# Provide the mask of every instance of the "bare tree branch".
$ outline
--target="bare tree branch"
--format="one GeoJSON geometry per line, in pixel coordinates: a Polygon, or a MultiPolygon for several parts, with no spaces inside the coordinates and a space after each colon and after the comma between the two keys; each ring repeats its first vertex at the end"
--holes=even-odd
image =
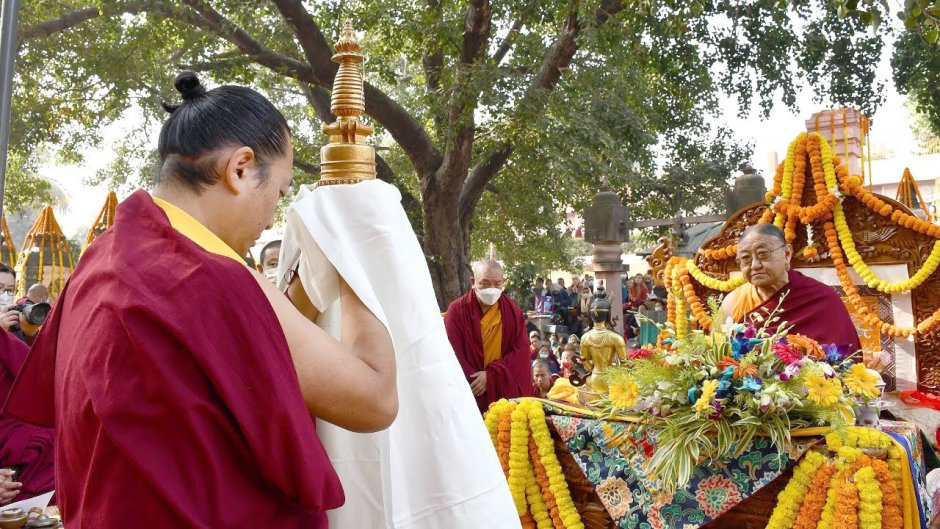
{"type": "Polygon", "coordinates": [[[153,2],[128,2],[118,5],[108,5],[100,9],[96,7],[89,7],[75,10],[62,15],[59,18],[33,25],[22,30],[19,36],[19,44],[21,45],[28,40],[46,37],[56,33],[68,30],[86,21],[101,17],[108,17],[123,14],[136,14],[153,7],[153,2]]]}
{"type": "Polygon", "coordinates": [[[439,170],[435,173],[433,182],[427,182],[425,189],[437,188],[450,189],[458,192],[467,176],[475,133],[474,113],[479,97],[479,90],[472,81],[473,66],[485,60],[485,51],[491,25],[491,12],[488,0],[475,0],[468,6],[465,18],[462,47],[458,56],[457,78],[451,93],[447,117],[447,137],[444,158],[439,170]]]}
{"type": "Polygon", "coordinates": [[[334,117],[331,112],[330,106],[331,98],[329,93],[323,87],[302,82],[300,84],[302,93],[317,115],[318,118],[324,123],[330,123],[334,121],[334,117]]]}
{"type": "Polygon", "coordinates": [[[472,169],[460,193],[459,202],[459,214],[462,226],[469,226],[471,220],[477,204],[484,190],[493,178],[505,165],[514,149],[511,143],[507,142],[498,149],[487,156],[472,169]]]}
{"type": "MultiPolygon", "coordinates": [[[[578,18],[578,3],[573,1],[564,22],[563,28],[546,54],[532,82],[528,88],[519,105],[525,105],[540,92],[549,91],[554,88],[569,65],[577,49],[577,39],[580,29],[578,18]]],[[[485,188],[507,161],[513,149],[512,141],[508,141],[484,154],[471,171],[461,191],[459,208],[462,226],[468,226],[476,206],[485,188]]],[[[595,23],[599,26],[608,21],[610,17],[626,8],[622,0],[603,0],[595,13],[595,23]]]]}
{"type": "Polygon", "coordinates": [[[524,25],[524,19],[520,16],[513,24],[509,31],[496,51],[493,56],[493,61],[495,65],[499,65],[513,45],[515,38],[521,30],[524,25]]]}

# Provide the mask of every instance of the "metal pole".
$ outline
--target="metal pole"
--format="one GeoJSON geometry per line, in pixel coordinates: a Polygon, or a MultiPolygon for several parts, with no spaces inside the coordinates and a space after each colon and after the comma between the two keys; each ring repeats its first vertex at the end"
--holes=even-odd
{"type": "Polygon", "coordinates": [[[0,12],[0,215],[2,215],[4,203],[4,193],[12,107],[12,91],[14,71],[14,63],[17,47],[19,0],[1,0],[2,4],[2,12],[0,12]]]}

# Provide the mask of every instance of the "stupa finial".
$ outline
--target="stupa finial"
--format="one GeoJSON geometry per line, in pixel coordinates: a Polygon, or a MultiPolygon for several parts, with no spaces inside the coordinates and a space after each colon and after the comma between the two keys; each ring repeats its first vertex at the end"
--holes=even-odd
{"type": "Polygon", "coordinates": [[[321,179],[314,185],[348,184],[375,178],[375,152],[372,146],[366,144],[366,138],[374,132],[373,126],[360,121],[359,117],[365,112],[364,90],[360,65],[363,61],[362,47],[357,38],[351,21],[346,20],[340,38],[335,46],[335,53],[331,59],[339,65],[334,81],[331,99],[331,112],[338,120],[322,127],[322,131],[330,137],[330,142],[321,149],[321,179]]]}

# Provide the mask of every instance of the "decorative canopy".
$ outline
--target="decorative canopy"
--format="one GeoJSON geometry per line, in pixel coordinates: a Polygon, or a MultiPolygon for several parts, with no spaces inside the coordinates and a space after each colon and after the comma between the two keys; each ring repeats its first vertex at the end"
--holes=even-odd
{"type": "Polygon", "coordinates": [[[90,228],[83,247],[82,254],[92,242],[114,224],[114,220],[115,210],[118,203],[117,197],[115,191],[110,191],[104,204],[91,228],[90,228]]]}
{"type": "Polygon", "coordinates": [[[14,269],[17,261],[17,251],[11,236],[8,226],[6,217],[4,214],[0,223],[0,231],[2,231],[2,244],[0,244],[0,262],[14,269]]]}
{"type": "Polygon", "coordinates": [[[929,222],[934,222],[935,218],[928,208],[927,208],[916,181],[912,175],[909,168],[905,168],[902,179],[899,184],[897,193],[896,200],[914,212],[917,213],[923,212],[924,218],[929,222]]]}
{"type": "Polygon", "coordinates": [[[51,206],[46,206],[33,226],[27,234],[24,242],[21,256],[16,266],[17,276],[17,292],[19,296],[24,295],[29,286],[38,282],[45,284],[54,298],[63,290],[66,281],[74,269],[71,247],[56,220],[51,206]]]}

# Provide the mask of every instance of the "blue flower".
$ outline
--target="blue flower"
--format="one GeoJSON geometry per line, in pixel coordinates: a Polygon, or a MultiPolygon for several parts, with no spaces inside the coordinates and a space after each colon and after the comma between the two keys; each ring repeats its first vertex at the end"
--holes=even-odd
{"type": "Polygon", "coordinates": [[[737,389],[742,390],[754,392],[760,391],[762,387],[762,383],[761,379],[751,376],[745,376],[740,382],[740,384],[737,389]]]}
{"type": "Polygon", "coordinates": [[[735,369],[730,366],[721,373],[715,393],[717,398],[725,398],[731,388],[731,382],[734,370],[735,369]]]}
{"type": "Polygon", "coordinates": [[[740,360],[740,358],[750,352],[753,347],[757,345],[762,344],[763,340],[751,337],[748,336],[746,332],[739,332],[734,338],[731,343],[733,356],[735,360],[740,360]]]}
{"type": "Polygon", "coordinates": [[[696,386],[692,386],[688,391],[688,396],[689,404],[692,405],[697,401],[702,392],[702,390],[696,386]]]}
{"type": "Polygon", "coordinates": [[[848,344],[824,344],[822,346],[826,356],[825,361],[832,365],[836,365],[842,362],[848,354],[848,344]]]}

